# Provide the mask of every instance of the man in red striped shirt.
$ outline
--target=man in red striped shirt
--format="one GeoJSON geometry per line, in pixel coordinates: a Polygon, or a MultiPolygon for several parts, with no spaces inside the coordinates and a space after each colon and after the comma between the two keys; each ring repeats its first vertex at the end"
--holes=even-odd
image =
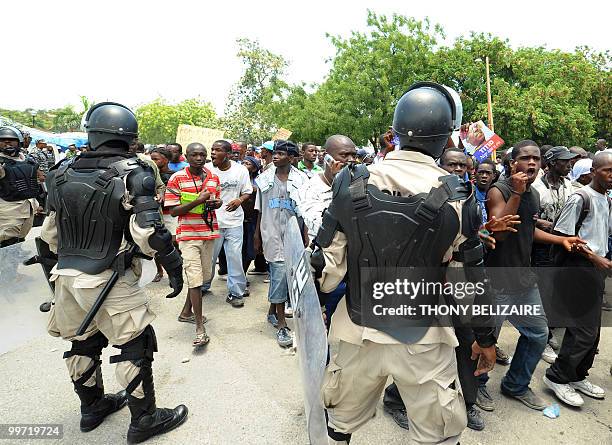
{"type": "Polygon", "coordinates": [[[171,215],[178,218],[176,236],[183,259],[183,265],[189,290],[184,307],[178,319],[183,322],[196,323],[196,337],[193,342],[194,347],[201,346],[209,342],[209,338],[204,327],[204,318],[202,314],[202,294],[201,287],[204,282],[211,279],[214,240],[219,237],[219,230],[214,209],[221,207],[219,178],[204,166],[207,155],[206,147],[199,143],[191,143],[186,150],[186,156],[189,166],[173,174],[168,182],[165,194],[165,206],[170,208],[171,215]]]}

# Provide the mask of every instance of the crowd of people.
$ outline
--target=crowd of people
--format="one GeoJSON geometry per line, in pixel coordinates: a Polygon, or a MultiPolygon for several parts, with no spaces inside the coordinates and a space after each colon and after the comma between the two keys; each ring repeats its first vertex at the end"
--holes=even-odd
{"type": "MultiPolygon", "coordinates": [[[[128,404],[133,415],[127,439],[137,442],[182,423],[188,410],[182,404],[172,410],[155,408],[150,363],[135,365],[134,358],[151,358],[156,346],[144,293],[132,296],[129,312],[138,313],[138,326],[126,327],[127,320],[113,321],[114,329],[105,329],[101,310],[87,334],[78,336],[61,323],[88,310],[77,298],[91,298],[104,272],[119,269],[114,258],[125,253],[124,230],[99,234],[88,253],[106,261],[103,267],[79,268],[74,261],[79,242],[67,240],[60,216],[70,218],[70,212],[92,210],[68,205],[65,197],[77,192],[62,187],[72,168],[88,171],[102,169],[112,173],[93,178],[109,186],[115,178],[123,178],[133,200],[114,210],[112,218],[121,219],[142,254],[156,259],[158,283],[167,274],[175,294],[186,284],[187,292],[176,322],[194,324],[193,347],[201,347],[211,341],[204,326],[207,320],[202,302],[216,274],[227,282],[226,302],[238,310],[248,304],[251,275],[264,275],[268,288],[267,322],[275,328],[278,346],[292,346],[293,336],[286,319],[292,317],[283,246],[283,232],[292,216],[299,219],[304,247],[323,256],[322,267],[312,264],[330,341],[340,346],[328,366],[322,397],[328,410],[330,443],[349,444],[351,434],[372,417],[388,376],[394,380],[384,391],[384,410],[420,444],[458,437],[465,426],[482,431],[486,426],[479,410],[494,411],[495,404],[486,383],[494,362],[509,367],[501,382],[501,392],[535,410],[546,409],[546,402],[529,387],[533,374],[540,359],[550,364],[543,381],[563,403],[578,407],[585,403],[581,394],[597,399],[605,398],[605,390],[586,379],[598,352],[602,310],[612,310],[604,295],[605,278],[612,268],[610,257],[612,153],[603,139],[590,152],[580,147],[542,146],[527,138],[479,163],[449,136],[424,147],[401,131],[402,122],[394,122],[393,129],[380,136],[378,151],[357,147],[348,135],[331,135],[323,145],[277,140],[257,145],[241,141],[217,140],[209,148],[198,142],[146,146],[136,138],[136,130],[79,147],[69,146],[59,159],[43,139],[32,145],[28,135],[8,126],[0,129],[0,247],[22,242],[33,225],[43,225],[43,238],[59,256],[59,263],[50,273],[55,281],[55,304],[50,307],[56,320],[49,333],[73,341],[73,349],[66,354],[75,390],[81,399],[82,431],[93,429],[109,414],[128,404]],[[487,329],[455,324],[436,333],[408,339],[393,332],[367,326],[355,313],[355,270],[350,247],[362,242],[368,221],[344,216],[340,209],[341,184],[352,169],[361,180],[392,197],[424,196],[440,184],[457,184],[458,197],[446,196],[434,212],[466,213],[472,198],[477,220],[472,238],[464,229],[455,231],[432,263],[447,265],[454,262],[469,264],[477,250],[485,252],[473,263],[508,271],[503,279],[491,281],[494,304],[513,302],[542,305],[542,301],[568,301],[578,293],[592,308],[587,325],[562,327],[550,326],[545,314],[496,317],[487,329]],[[101,348],[110,343],[121,347],[116,375],[128,393],[106,395],[96,379],[101,348]],[[520,332],[513,356],[495,344],[505,319],[520,332]],[[526,277],[517,272],[531,266],[574,268],[572,274],[526,277]],[[141,179],[131,171],[151,171],[151,176],[141,179]],[[106,162],[100,153],[112,153],[112,163],[106,162]],[[135,219],[126,218],[122,209],[133,211],[135,219]],[[422,386],[418,394],[413,391],[416,380],[422,386]],[[444,368],[432,377],[430,369],[444,368]]],[[[370,202],[364,186],[360,193],[355,177],[348,180],[346,202],[370,202]]],[[[120,280],[125,284],[134,279],[131,256],[121,262],[120,280]]],[[[426,242],[433,253],[441,241],[425,237],[414,244],[426,242]]],[[[363,248],[354,264],[375,253],[363,248]]]]}

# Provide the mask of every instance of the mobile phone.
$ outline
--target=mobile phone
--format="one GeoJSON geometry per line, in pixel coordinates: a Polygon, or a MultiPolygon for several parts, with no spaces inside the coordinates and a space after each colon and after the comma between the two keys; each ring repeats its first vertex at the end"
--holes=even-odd
{"type": "Polygon", "coordinates": [[[326,165],[330,165],[335,161],[333,157],[327,153],[326,153],[324,157],[324,164],[326,165]]]}

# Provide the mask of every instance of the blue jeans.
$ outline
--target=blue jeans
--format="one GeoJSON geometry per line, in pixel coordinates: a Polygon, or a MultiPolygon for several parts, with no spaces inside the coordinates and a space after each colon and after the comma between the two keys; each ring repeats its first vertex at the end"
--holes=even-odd
{"type": "Polygon", "coordinates": [[[288,283],[287,282],[285,262],[283,261],[276,262],[270,262],[268,263],[270,274],[270,281],[268,293],[268,301],[273,304],[280,304],[289,301],[288,283]]]}
{"type": "Polygon", "coordinates": [[[346,284],[343,280],[338,286],[335,290],[329,293],[325,293],[321,292],[323,298],[325,302],[327,325],[328,331],[331,324],[331,318],[336,309],[339,302],[346,293],[346,284]]]}
{"type": "Polygon", "coordinates": [[[227,261],[227,285],[229,293],[234,296],[241,297],[244,295],[246,288],[246,277],[243,269],[242,260],[243,225],[231,228],[219,228],[220,237],[215,240],[212,264],[212,279],[215,275],[215,267],[218,256],[222,246],[224,247],[227,261]]]}
{"type": "MultiPolygon", "coordinates": [[[[505,318],[519,331],[520,335],[511,364],[501,383],[502,391],[511,395],[522,395],[527,392],[531,378],[544,350],[548,340],[548,323],[542,307],[542,315],[512,315],[495,317],[498,334],[505,318]]],[[[542,305],[538,288],[534,286],[525,290],[511,293],[507,292],[496,293],[494,299],[496,304],[509,304],[518,307],[522,305],[542,305]]]]}

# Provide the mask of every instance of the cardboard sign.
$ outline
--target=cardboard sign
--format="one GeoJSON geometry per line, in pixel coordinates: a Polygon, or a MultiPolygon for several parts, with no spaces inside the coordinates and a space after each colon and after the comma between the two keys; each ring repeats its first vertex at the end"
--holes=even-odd
{"type": "Polygon", "coordinates": [[[292,131],[282,128],[280,128],[275,134],[272,138],[273,141],[280,140],[287,140],[291,137],[292,131]]]}
{"type": "Polygon", "coordinates": [[[182,124],[178,126],[177,133],[176,142],[180,143],[184,151],[189,143],[198,142],[205,146],[208,152],[208,156],[210,157],[210,151],[212,144],[217,140],[224,139],[224,132],[223,130],[207,128],[182,124]]]}
{"type": "Polygon", "coordinates": [[[488,128],[482,121],[469,124],[467,127],[462,127],[461,131],[459,136],[468,154],[473,155],[475,159],[479,162],[487,158],[491,157],[492,153],[502,146],[504,143],[503,139],[488,128]]]}

